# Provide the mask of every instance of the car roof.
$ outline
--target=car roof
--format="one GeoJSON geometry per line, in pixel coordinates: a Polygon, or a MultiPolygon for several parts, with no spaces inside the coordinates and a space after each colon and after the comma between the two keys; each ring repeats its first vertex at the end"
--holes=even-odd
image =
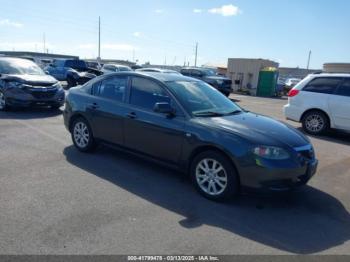
{"type": "Polygon", "coordinates": [[[198,82],[199,80],[189,77],[184,76],[180,74],[167,74],[156,72],[145,72],[139,71],[137,72],[119,72],[110,74],[107,76],[120,75],[139,76],[146,76],[165,83],[168,82],[181,81],[185,81],[198,82]]]}
{"type": "Polygon", "coordinates": [[[5,61],[21,60],[30,61],[26,58],[14,57],[3,56],[0,56],[0,60],[5,61]]]}
{"type": "Polygon", "coordinates": [[[319,73],[315,74],[310,75],[313,77],[350,77],[350,73],[319,73]]]}
{"type": "Polygon", "coordinates": [[[112,63],[106,63],[105,65],[104,63],[104,67],[106,65],[111,65],[121,67],[128,67],[130,66],[120,64],[112,63]]]}

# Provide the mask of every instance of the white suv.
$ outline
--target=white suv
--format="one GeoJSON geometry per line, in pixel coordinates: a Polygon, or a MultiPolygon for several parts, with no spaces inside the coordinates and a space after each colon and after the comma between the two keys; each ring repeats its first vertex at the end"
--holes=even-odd
{"type": "Polygon", "coordinates": [[[288,94],[288,104],[284,106],[284,113],[286,118],[294,121],[301,122],[305,131],[311,134],[316,135],[327,132],[330,128],[350,130],[350,74],[328,74],[322,73],[320,74],[313,74],[308,76],[295,86],[288,94]]]}

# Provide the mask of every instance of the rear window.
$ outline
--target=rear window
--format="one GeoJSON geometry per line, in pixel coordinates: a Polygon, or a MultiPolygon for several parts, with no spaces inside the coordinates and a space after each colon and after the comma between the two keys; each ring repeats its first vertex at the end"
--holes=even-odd
{"type": "Polygon", "coordinates": [[[65,67],[68,67],[76,69],[83,69],[87,68],[87,66],[85,62],[86,61],[78,60],[67,60],[65,63],[65,67]]]}
{"type": "Polygon", "coordinates": [[[341,84],[337,90],[337,93],[335,94],[342,96],[346,96],[350,97],[350,79],[345,79],[341,84]]]}
{"type": "Polygon", "coordinates": [[[319,93],[328,94],[333,94],[338,86],[342,80],[341,78],[331,77],[319,77],[321,78],[316,78],[314,79],[303,88],[303,91],[319,93]]]}

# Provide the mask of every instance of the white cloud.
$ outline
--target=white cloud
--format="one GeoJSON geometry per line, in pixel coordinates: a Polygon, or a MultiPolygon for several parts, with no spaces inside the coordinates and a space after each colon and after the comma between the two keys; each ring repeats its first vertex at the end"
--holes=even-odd
{"type": "Polygon", "coordinates": [[[154,11],[154,12],[159,14],[164,13],[164,10],[162,9],[157,9],[155,10],[154,11]]]}
{"type": "Polygon", "coordinates": [[[23,24],[18,22],[14,22],[8,19],[2,19],[4,20],[0,20],[0,26],[7,26],[12,27],[19,28],[23,27],[23,24]]]}
{"type": "Polygon", "coordinates": [[[134,32],[133,35],[135,37],[141,37],[142,35],[142,33],[140,32],[134,32]]]}
{"type": "Polygon", "coordinates": [[[241,13],[241,11],[238,7],[231,4],[227,5],[224,5],[220,7],[216,8],[209,9],[208,12],[214,14],[218,14],[224,16],[235,16],[241,13]]]}
{"type": "Polygon", "coordinates": [[[193,9],[193,12],[196,13],[201,13],[204,11],[201,9],[193,9]]]}

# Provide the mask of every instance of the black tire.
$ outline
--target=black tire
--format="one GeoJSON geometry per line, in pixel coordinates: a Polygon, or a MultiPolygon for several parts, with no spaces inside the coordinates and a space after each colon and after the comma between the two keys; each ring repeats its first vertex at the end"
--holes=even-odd
{"type": "Polygon", "coordinates": [[[0,100],[1,98],[0,104],[1,102],[0,107],[0,111],[6,111],[10,108],[9,107],[6,102],[6,99],[4,94],[0,89],[0,100]]]}
{"type": "Polygon", "coordinates": [[[71,76],[67,76],[67,88],[70,88],[76,86],[77,84],[76,80],[71,76]]]}
{"type": "Polygon", "coordinates": [[[302,117],[301,123],[302,121],[302,126],[305,132],[312,135],[320,135],[325,134],[329,131],[330,127],[330,124],[329,119],[327,115],[321,111],[317,110],[313,110],[308,112],[302,117]]]}
{"type": "MultiPolygon", "coordinates": [[[[239,184],[239,179],[236,170],[230,160],[226,156],[219,152],[213,151],[206,151],[197,155],[192,161],[190,169],[190,173],[191,179],[196,189],[205,197],[211,200],[218,201],[222,201],[227,200],[238,194],[240,189],[239,184]],[[215,189],[219,189],[217,195],[212,192],[210,193],[209,181],[204,182],[201,187],[199,180],[200,180],[199,176],[205,176],[208,180],[208,175],[200,174],[200,171],[204,171],[200,166],[205,160],[209,160],[208,164],[209,168],[213,169],[214,162],[209,162],[213,160],[220,164],[223,170],[217,173],[216,175],[212,174],[210,175],[216,176],[211,179],[214,180],[217,178],[224,179],[226,176],[226,182],[225,187],[218,186],[217,181],[212,181],[215,185],[215,189]],[[209,193],[202,188],[208,187],[209,193]]],[[[219,183],[224,183],[222,179],[219,183]]],[[[201,180],[204,181],[205,179],[201,180]]],[[[213,188],[213,186],[210,187],[213,188]]]]}
{"type": "Polygon", "coordinates": [[[92,152],[96,148],[97,144],[93,136],[92,130],[89,124],[85,118],[79,117],[73,121],[71,128],[71,134],[72,140],[75,146],[79,151],[84,152],[92,152]],[[79,130],[78,124],[81,127],[86,126],[86,131],[85,128],[83,133],[83,130],[80,134],[85,133],[83,134],[88,134],[88,138],[86,143],[84,138],[79,139],[79,135],[77,134],[78,128],[79,130]]]}

